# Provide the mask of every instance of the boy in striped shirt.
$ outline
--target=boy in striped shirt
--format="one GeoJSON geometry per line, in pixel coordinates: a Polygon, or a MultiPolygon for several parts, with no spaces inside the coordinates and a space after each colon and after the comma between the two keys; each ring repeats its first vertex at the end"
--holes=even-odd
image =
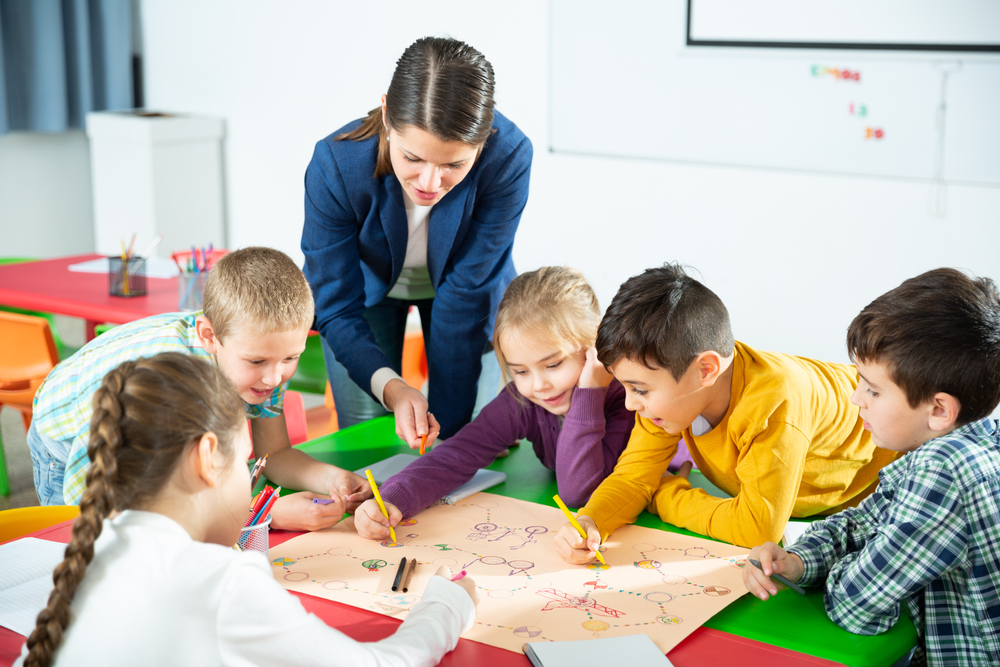
{"type": "Polygon", "coordinates": [[[1000,402],[1000,298],[995,283],[987,278],[971,279],[954,269],[938,269],[913,278],[873,301],[855,319],[848,331],[848,349],[861,379],[852,399],[878,447],[907,453],[881,470],[879,488],[858,506],[813,524],[801,539],[785,551],[771,541],[754,548],[749,556],[759,561],[762,569],[746,566],[742,575],[749,591],[764,600],[778,591],[769,575],[775,572],[803,585],[825,585],[825,606],[831,619],[852,633],[870,635],[887,631],[898,621],[902,604],[906,604],[920,637],[911,664],[950,665],[1000,665],[1000,422],[988,417],[1000,402]]]}
{"type": "Polygon", "coordinates": [[[211,268],[205,288],[203,312],[162,314],[119,326],[91,341],[73,356],[57,365],[38,389],[33,403],[33,419],[28,435],[36,490],[41,504],[78,504],[85,488],[93,397],[105,374],[125,361],[171,351],[214,360],[244,399],[257,457],[268,453],[267,476],[276,483],[329,496],[336,501],[328,505],[311,503],[314,493],[291,494],[280,499],[271,511],[273,528],[313,530],[329,526],[371,494],[364,479],[355,474],[318,461],[290,446],[282,406],[286,383],[296,370],[314,315],[312,292],[302,272],[286,254],[270,248],[249,247],[225,255],[211,268]]]}

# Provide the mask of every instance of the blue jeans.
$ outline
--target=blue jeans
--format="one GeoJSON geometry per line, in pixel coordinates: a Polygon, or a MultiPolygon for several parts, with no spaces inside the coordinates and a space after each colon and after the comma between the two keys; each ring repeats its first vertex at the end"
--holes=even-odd
{"type": "MultiPolygon", "coordinates": [[[[366,309],[364,315],[380,348],[387,357],[396,373],[401,373],[402,363],[402,353],[407,315],[411,305],[417,307],[425,340],[429,339],[432,299],[408,301],[386,297],[382,302],[366,309]]],[[[339,428],[344,428],[390,413],[381,404],[369,396],[370,385],[363,390],[349,376],[346,368],[336,360],[335,355],[324,338],[322,344],[326,366],[336,409],[339,428]]],[[[492,350],[482,356],[482,369],[477,386],[477,396],[472,418],[499,393],[502,372],[492,350]]]]}
{"type": "Polygon", "coordinates": [[[70,451],[71,441],[59,441],[51,439],[39,433],[33,421],[27,433],[27,441],[33,466],[33,479],[40,505],[64,505],[63,486],[66,462],[70,451]]]}

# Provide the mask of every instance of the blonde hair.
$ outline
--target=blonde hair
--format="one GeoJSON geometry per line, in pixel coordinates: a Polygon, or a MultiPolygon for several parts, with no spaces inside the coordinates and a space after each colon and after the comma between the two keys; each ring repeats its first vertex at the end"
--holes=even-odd
{"type": "Polygon", "coordinates": [[[222,340],[237,331],[243,334],[262,335],[308,327],[313,322],[314,304],[311,289],[301,269],[284,253],[275,249],[263,247],[248,247],[224,255],[210,270],[204,292],[203,307],[205,316],[211,324],[217,338],[222,340]]]}
{"type": "Polygon", "coordinates": [[[125,362],[108,373],[94,395],[88,452],[91,463],[87,471],[85,491],[80,502],[80,515],[73,525],[72,538],[65,551],[65,558],[53,571],[54,588],[27,641],[26,667],[50,666],[70,619],[69,607],[94,555],[94,544],[103,529],[103,521],[113,510],[140,509],[161,492],[187,449],[209,431],[217,434],[221,453],[230,458],[235,455],[235,439],[240,429],[246,428],[244,402],[220,370],[207,361],[185,354],[171,352],[125,362]]]}
{"type": "Polygon", "coordinates": [[[512,375],[500,342],[514,331],[550,343],[566,355],[594,345],[601,316],[598,299],[580,271],[565,267],[544,267],[517,276],[508,287],[498,308],[495,322],[493,339],[494,349],[506,381],[511,381],[512,375]]]}

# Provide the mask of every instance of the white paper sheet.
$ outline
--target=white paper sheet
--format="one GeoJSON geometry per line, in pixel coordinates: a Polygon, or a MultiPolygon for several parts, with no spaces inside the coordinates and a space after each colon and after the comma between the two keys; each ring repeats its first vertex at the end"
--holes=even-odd
{"type": "MultiPolygon", "coordinates": [[[[151,257],[146,260],[146,276],[153,278],[162,278],[167,279],[175,277],[179,274],[176,264],[170,259],[155,257],[151,257]]],[[[70,271],[92,273],[109,273],[108,259],[103,257],[71,265],[67,267],[70,271]]]]}
{"type": "Polygon", "coordinates": [[[37,615],[45,606],[53,586],[52,573],[55,568],[64,558],[66,544],[33,538],[24,538],[0,546],[0,625],[26,636],[34,629],[37,615]]]}

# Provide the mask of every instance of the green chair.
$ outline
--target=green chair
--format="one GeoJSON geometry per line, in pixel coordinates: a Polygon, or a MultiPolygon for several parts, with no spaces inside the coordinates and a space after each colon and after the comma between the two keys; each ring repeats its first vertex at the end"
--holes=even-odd
{"type": "MultiPolygon", "coordinates": [[[[50,330],[58,351],[60,360],[64,360],[76,352],[80,348],[68,347],[60,337],[54,315],[50,313],[35,311],[0,305],[0,311],[45,318],[49,323],[50,330]]],[[[0,257],[0,265],[25,263],[38,260],[36,258],[12,257],[0,257]]]]}
{"type": "Polygon", "coordinates": [[[327,380],[327,374],[320,335],[311,335],[307,338],[306,347],[300,358],[296,372],[290,380],[288,388],[302,392],[321,394],[325,392],[327,380]]]}

